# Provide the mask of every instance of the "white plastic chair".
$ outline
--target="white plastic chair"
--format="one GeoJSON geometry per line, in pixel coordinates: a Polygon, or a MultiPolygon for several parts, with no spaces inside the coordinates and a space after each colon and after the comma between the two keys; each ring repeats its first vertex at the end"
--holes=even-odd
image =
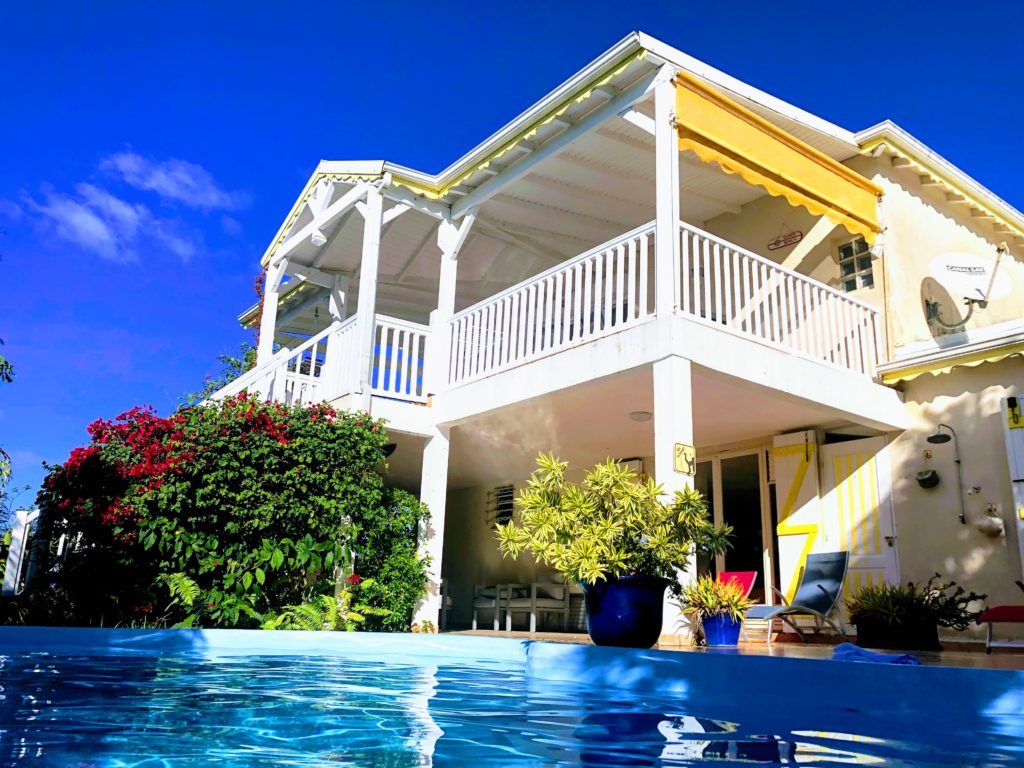
{"type": "Polygon", "coordinates": [[[547,613],[561,614],[562,620],[562,629],[567,631],[570,611],[569,586],[563,582],[535,582],[531,584],[508,585],[508,597],[505,604],[506,620],[506,631],[511,631],[513,613],[529,613],[529,630],[531,634],[536,632],[538,616],[547,613]]]}
{"type": "Polygon", "coordinates": [[[472,630],[478,630],[478,613],[482,610],[493,611],[493,631],[498,631],[500,626],[500,615],[502,608],[502,600],[505,588],[501,585],[492,586],[484,585],[476,585],[474,589],[472,630]]]}

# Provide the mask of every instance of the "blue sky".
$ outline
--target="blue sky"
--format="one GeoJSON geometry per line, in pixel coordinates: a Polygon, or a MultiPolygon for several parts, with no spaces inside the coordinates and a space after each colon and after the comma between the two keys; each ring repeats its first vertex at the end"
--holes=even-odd
{"type": "Polygon", "coordinates": [[[0,19],[0,295],[0,337],[18,373],[14,384],[0,387],[0,442],[14,457],[15,483],[39,484],[42,459],[57,462],[85,440],[87,423],[148,402],[164,413],[217,369],[216,358],[248,338],[234,318],[252,302],[259,257],[319,159],[389,159],[434,173],[452,161],[632,30],[639,29],[797,105],[854,131],[890,117],[1017,207],[1024,206],[1020,153],[1024,68],[1014,43],[1024,15],[1016,3],[980,3],[967,15],[960,3],[933,3],[923,15],[919,3],[847,4],[807,2],[615,3],[582,3],[205,3],[4,4],[0,19]]]}

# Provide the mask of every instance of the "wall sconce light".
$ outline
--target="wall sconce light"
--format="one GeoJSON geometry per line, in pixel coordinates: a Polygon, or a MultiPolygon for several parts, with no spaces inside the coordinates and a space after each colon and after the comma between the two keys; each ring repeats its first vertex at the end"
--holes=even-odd
{"type": "Polygon", "coordinates": [[[952,439],[954,447],[954,459],[956,467],[960,504],[960,510],[959,519],[962,524],[966,524],[965,506],[963,488],[961,469],[961,460],[959,456],[957,437],[954,429],[948,425],[944,424],[937,425],[935,433],[927,437],[927,442],[931,444],[944,444],[952,439]],[[947,430],[949,434],[943,433],[943,429],[947,430]]]}

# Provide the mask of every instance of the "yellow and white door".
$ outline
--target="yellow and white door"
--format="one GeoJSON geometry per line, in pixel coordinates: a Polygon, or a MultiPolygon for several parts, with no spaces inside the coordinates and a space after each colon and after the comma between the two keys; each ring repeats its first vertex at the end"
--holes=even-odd
{"type": "Polygon", "coordinates": [[[850,551],[850,566],[844,591],[846,596],[863,584],[899,583],[898,559],[892,500],[888,450],[884,436],[817,445],[814,431],[803,431],[774,437],[772,451],[778,519],[776,529],[781,592],[791,601],[799,583],[807,555],[813,552],[850,551]]]}
{"type": "Polygon", "coordinates": [[[820,447],[821,463],[822,508],[827,538],[834,551],[847,550],[850,554],[850,564],[845,589],[846,597],[863,585],[899,584],[900,577],[891,488],[890,464],[885,437],[872,437],[824,445],[820,447]]]}

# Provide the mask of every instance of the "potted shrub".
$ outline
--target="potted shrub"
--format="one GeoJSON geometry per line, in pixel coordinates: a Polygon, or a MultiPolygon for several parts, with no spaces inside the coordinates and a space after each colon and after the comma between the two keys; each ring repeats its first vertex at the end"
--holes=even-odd
{"type": "Polygon", "coordinates": [[[584,588],[588,631],[594,644],[649,648],[656,643],[661,631],[665,588],[679,592],[678,571],[686,568],[694,555],[724,553],[731,527],[714,528],[701,494],[693,489],[678,493],[666,504],[661,487],[612,460],[595,466],[578,485],[565,481],[567,463],[543,454],[537,460],[538,468],[517,498],[518,518],[498,527],[497,535],[502,556],[514,558],[527,551],[540,563],[553,567],[569,582],[576,581],[584,588]]]}
{"type": "Polygon", "coordinates": [[[747,610],[755,603],[747,598],[742,587],[733,582],[721,582],[711,576],[702,576],[693,583],[682,587],[680,595],[680,605],[683,615],[688,617],[695,632],[699,628],[704,644],[710,647],[737,646],[742,622],[747,610]]]}
{"type": "Polygon", "coordinates": [[[975,621],[980,612],[971,609],[970,603],[986,599],[986,595],[967,592],[954,582],[943,583],[939,574],[935,574],[922,589],[911,582],[904,586],[899,585],[865,586],[858,589],[846,601],[850,620],[857,628],[857,646],[898,650],[941,651],[938,636],[938,626],[964,630],[975,621]]]}

